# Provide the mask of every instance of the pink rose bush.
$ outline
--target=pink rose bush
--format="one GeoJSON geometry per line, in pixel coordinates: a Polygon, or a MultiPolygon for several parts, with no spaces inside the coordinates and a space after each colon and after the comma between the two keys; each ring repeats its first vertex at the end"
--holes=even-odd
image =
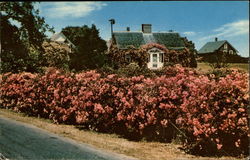
{"type": "Polygon", "coordinates": [[[143,76],[123,77],[113,74],[106,76],[102,76],[94,70],[78,73],[65,73],[59,70],[51,68],[45,74],[38,74],[24,73],[14,74],[8,73],[1,75],[0,94],[0,103],[1,107],[24,113],[31,116],[36,116],[50,119],[57,123],[71,124],[98,131],[121,134],[130,138],[145,138],[149,140],[159,140],[165,142],[169,142],[174,138],[179,137],[185,149],[190,152],[199,154],[226,153],[233,155],[248,154],[249,135],[248,118],[247,111],[249,103],[248,74],[233,70],[224,77],[219,78],[212,75],[202,75],[191,69],[176,66],[166,68],[164,75],[152,78],[147,78],[143,76]]]}

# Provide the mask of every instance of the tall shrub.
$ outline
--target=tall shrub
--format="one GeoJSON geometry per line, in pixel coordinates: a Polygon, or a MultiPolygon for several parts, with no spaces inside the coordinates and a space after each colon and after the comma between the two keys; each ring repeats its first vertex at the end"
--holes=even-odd
{"type": "Polygon", "coordinates": [[[157,140],[168,142],[179,135],[184,148],[187,152],[203,155],[213,154],[232,155],[248,154],[249,132],[247,111],[249,103],[248,74],[233,70],[223,77],[219,78],[212,74],[208,75],[202,75],[191,69],[176,66],[166,68],[164,75],[148,78],[143,76],[121,77],[115,74],[103,76],[94,70],[78,73],[68,73],[52,68],[43,74],[36,74],[26,73],[14,74],[8,73],[1,76],[0,93],[0,105],[5,108],[10,109],[30,115],[43,117],[52,119],[56,123],[62,123],[80,125],[89,129],[103,132],[116,133],[135,139],[145,138],[149,140],[157,140]]]}

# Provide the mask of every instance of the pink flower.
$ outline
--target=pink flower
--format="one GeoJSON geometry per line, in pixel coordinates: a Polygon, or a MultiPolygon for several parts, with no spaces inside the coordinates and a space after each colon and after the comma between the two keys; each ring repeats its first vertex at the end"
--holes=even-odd
{"type": "Polygon", "coordinates": [[[238,111],[241,112],[245,112],[245,109],[243,108],[239,108],[238,111]]]}
{"type": "Polygon", "coordinates": [[[230,103],[231,101],[228,97],[226,100],[227,103],[230,103]]]}
{"type": "Polygon", "coordinates": [[[105,113],[105,111],[102,106],[102,105],[98,103],[99,104],[94,104],[94,112],[101,113],[105,113]]]}
{"type": "Polygon", "coordinates": [[[221,149],[223,145],[221,144],[217,144],[217,149],[220,150],[221,149]]]}
{"type": "Polygon", "coordinates": [[[220,142],[219,138],[216,138],[215,140],[218,144],[220,142]]]}
{"type": "Polygon", "coordinates": [[[239,148],[240,147],[239,142],[235,142],[235,146],[239,148]]]}
{"type": "Polygon", "coordinates": [[[119,112],[118,114],[117,112],[117,119],[118,121],[123,120],[124,116],[119,112]]]}
{"type": "Polygon", "coordinates": [[[169,121],[165,119],[161,121],[161,125],[166,126],[167,126],[168,122],[169,121]]]}
{"type": "Polygon", "coordinates": [[[140,131],[141,130],[144,129],[145,125],[140,123],[139,126],[140,131]]]}
{"type": "Polygon", "coordinates": [[[115,77],[115,74],[112,74],[107,76],[108,79],[113,79],[111,78],[115,77]]]}
{"type": "Polygon", "coordinates": [[[233,114],[228,114],[228,118],[234,118],[238,115],[235,113],[231,113],[233,114]]]}
{"type": "Polygon", "coordinates": [[[247,121],[245,117],[241,118],[240,117],[237,123],[239,125],[243,125],[247,124],[247,121]]]}

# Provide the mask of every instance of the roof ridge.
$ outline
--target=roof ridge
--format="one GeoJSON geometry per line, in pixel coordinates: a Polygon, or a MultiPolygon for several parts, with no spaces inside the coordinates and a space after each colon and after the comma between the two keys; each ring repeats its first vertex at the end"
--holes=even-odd
{"type": "Polygon", "coordinates": [[[158,33],[156,34],[161,33],[171,33],[169,34],[175,33],[175,34],[179,32],[166,32],[168,31],[164,32],[154,32],[148,33],[144,33],[141,31],[113,31],[113,33],[140,33],[147,34],[151,34],[158,33]]]}
{"type": "Polygon", "coordinates": [[[228,40],[221,40],[219,41],[211,41],[206,43],[208,43],[221,42],[226,42],[228,40]]]}
{"type": "Polygon", "coordinates": [[[124,33],[144,33],[141,31],[113,31],[115,34],[115,32],[119,33],[123,32],[124,33]]]}

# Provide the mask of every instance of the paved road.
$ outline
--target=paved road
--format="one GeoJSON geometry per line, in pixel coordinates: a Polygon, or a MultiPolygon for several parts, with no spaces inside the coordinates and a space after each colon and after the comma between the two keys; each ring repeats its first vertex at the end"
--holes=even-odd
{"type": "Polygon", "coordinates": [[[24,160],[28,159],[33,160],[129,160],[134,158],[127,157],[122,155],[109,152],[104,152],[100,150],[94,148],[87,144],[79,143],[70,139],[59,136],[33,126],[19,122],[0,116],[0,155],[11,160],[24,160]]]}

